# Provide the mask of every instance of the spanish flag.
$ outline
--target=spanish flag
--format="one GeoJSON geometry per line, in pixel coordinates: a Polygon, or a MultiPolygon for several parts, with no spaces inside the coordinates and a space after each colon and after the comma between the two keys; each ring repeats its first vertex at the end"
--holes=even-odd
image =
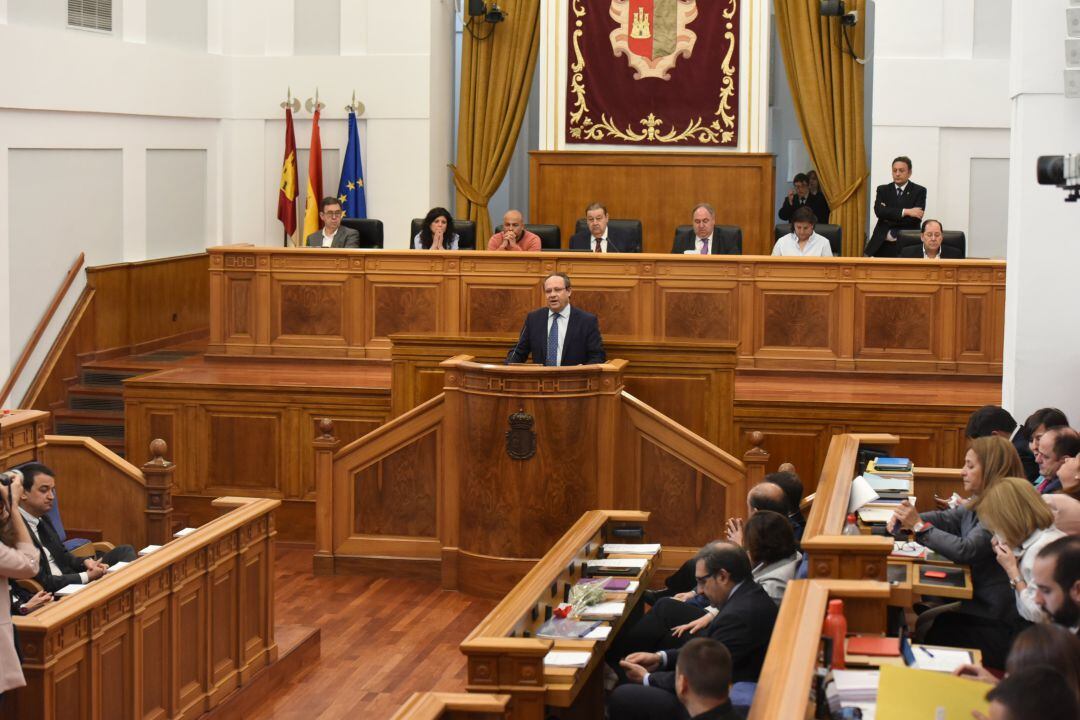
{"type": "Polygon", "coordinates": [[[297,186],[297,165],[294,129],[291,109],[286,108],[286,126],[285,147],[278,201],[277,217],[283,223],[286,240],[286,244],[297,244],[293,238],[297,225],[296,208],[297,186]]]}
{"type": "Polygon", "coordinates": [[[319,231],[322,225],[319,215],[319,205],[323,195],[321,144],[319,125],[320,112],[317,108],[314,113],[308,165],[308,180],[306,194],[306,208],[304,221],[303,238],[305,243],[309,235],[319,231]]]}

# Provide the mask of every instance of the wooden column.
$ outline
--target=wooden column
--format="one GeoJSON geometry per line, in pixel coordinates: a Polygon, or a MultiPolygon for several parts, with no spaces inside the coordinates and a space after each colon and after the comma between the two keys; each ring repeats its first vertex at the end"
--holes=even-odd
{"type": "Polygon", "coordinates": [[[768,452],[761,447],[764,441],[764,434],[759,431],[753,431],[748,435],[752,447],[743,454],[743,461],[746,467],[746,490],[763,481],[765,476],[765,468],[770,456],[768,452]]]}
{"type": "Polygon", "coordinates": [[[163,457],[169,451],[166,442],[159,438],[151,442],[149,448],[152,459],[141,467],[145,481],[147,493],[146,522],[146,540],[148,544],[164,545],[172,538],[172,514],[173,510],[171,496],[172,476],[176,465],[163,457]]]}
{"type": "Polygon", "coordinates": [[[339,443],[338,439],[333,435],[334,425],[332,419],[324,418],[319,423],[320,436],[314,439],[313,444],[315,449],[316,519],[316,545],[313,560],[313,571],[317,574],[333,574],[333,456],[339,443]]]}

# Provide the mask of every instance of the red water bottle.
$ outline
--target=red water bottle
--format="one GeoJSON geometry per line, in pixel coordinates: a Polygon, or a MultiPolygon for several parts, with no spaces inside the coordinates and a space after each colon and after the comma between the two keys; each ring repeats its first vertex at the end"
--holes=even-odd
{"type": "Polygon", "coordinates": [[[829,600],[827,613],[824,621],[822,634],[832,640],[832,657],[831,668],[836,669],[843,669],[845,665],[845,641],[847,629],[847,623],[843,607],[843,601],[839,599],[829,600]]]}

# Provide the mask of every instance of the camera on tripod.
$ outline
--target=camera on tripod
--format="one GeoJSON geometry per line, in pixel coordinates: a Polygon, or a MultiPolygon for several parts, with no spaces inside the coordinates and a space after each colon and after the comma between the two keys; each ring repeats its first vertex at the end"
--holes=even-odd
{"type": "Polygon", "coordinates": [[[1040,156],[1037,161],[1037,182],[1042,185],[1055,185],[1067,191],[1066,202],[1076,202],[1080,197],[1080,154],[1067,154],[1069,155],[1040,156]]]}

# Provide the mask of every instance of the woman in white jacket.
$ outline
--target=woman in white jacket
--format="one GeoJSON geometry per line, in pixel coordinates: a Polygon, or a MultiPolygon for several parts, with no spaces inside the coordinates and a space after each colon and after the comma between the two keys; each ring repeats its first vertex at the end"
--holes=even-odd
{"type": "MultiPolygon", "coordinates": [[[[7,481],[6,485],[0,483],[0,583],[6,591],[9,579],[26,579],[36,577],[39,566],[39,552],[33,543],[18,508],[23,492],[21,473],[15,472],[5,473],[0,482],[7,481]]],[[[3,700],[3,693],[26,685],[15,647],[13,629],[10,616],[10,602],[6,599],[0,603],[0,706],[3,700]]]]}

